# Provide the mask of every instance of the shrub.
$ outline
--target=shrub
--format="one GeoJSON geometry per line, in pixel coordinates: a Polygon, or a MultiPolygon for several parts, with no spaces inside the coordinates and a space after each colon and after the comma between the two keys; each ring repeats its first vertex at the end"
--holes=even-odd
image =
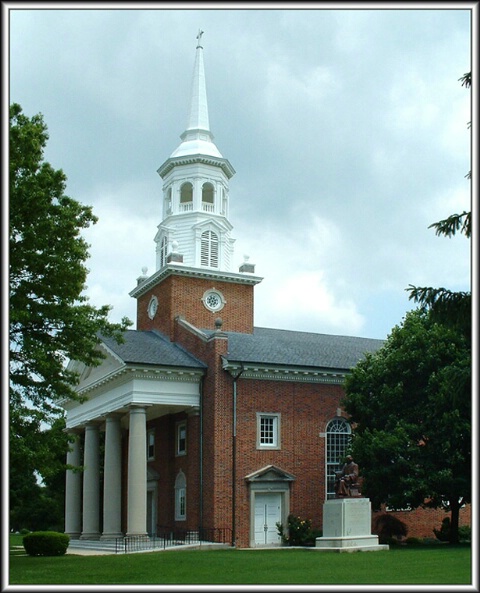
{"type": "Polygon", "coordinates": [[[450,517],[445,517],[442,522],[440,530],[434,528],[433,531],[437,539],[443,542],[447,542],[450,541],[450,530],[451,532],[450,517]]]}
{"type": "MultiPolygon", "coordinates": [[[[442,521],[441,527],[439,530],[434,528],[433,531],[437,539],[442,542],[449,542],[451,534],[451,523],[449,517],[445,517],[442,521]]],[[[458,527],[458,536],[460,542],[466,542],[471,541],[471,526],[464,525],[458,527]]]]}
{"type": "Polygon", "coordinates": [[[422,539],[417,537],[409,537],[405,540],[408,545],[421,545],[424,543],[422,539]]]}
{"type": "Polygon", "coordinates": [[[277,529],[283,543],[292,546],[310,546],[314,545],[316,537],[319,537],[318,533],[320,533],[318,530],[312,531],[311,526],[311,520],[307,519],[303,520],[299,517],[290,514],[287,519],[288,526],[286,532],[282,523],[277,523],[277,529]]]}
{"type": "MultiPolygon", "coordinates": [[[[384,542],[382,537],[382,539],[381,544],[385,543],[389,545],[391,547],[399,546],[404,544],[404,540],[400,541],[397,537],[395,537],[391,536],[393,537],[388,537],[384,542]]],[[[380,539],[379,537],[379,541],[380,543],[380,539]]]]}
{"type": "Polygon", "coordinates": [[[69,544],[70,540],[69,536],[67,534],[50,531],[39,531],[26,534],[23,538],[23,545],[28,555],[33,556],[59,556],[65,554],[69,544]]]}
{"type": "Polygon", "coordinates": [[[372,532],[379,536],[379,543],[383,544],[386,543],[391,543],[392,538],[397,538],[406,537],[408,532],[407,526],[403,521],[392,515],[384,513],[375,518],[372,532]]]}
{"type": "Polygon", "coordinates": [[[26,528],[22,528],[19,533],[21,534],[19,535],[25,535],[31,532],[30,531],[30,530],[26,528]]]}
{"type": "Polygon", "coordinates": [[[462,542],[470,542],[471,540],[471,527],[466,525],[462,526],[460,526],[458,530],[459,532],[459,541],[462,542]]]}

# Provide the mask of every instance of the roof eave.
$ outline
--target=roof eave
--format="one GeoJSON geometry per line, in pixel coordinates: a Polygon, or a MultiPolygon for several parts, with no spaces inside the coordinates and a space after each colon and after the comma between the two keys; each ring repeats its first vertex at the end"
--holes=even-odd
{"type": "Polygon", "coordinates": [[[222,369],[236,377],[241,370],[241,377],[245,379],[257,379],[283,381],[311,382],[343,384],[346,377],[351,371],[348,369],[336,369],[320,367],[289,365],[274,363],[261,363],[231,360],[226,357],[222,357],[222,369]]]}
{"type": "Polygon", "coordinates": [[[221,159],[217,157],[205,155],[198,153],[200,154],[195,154],[169,158],[160,166],[157,172],[162,179],[175,167],[189,165],[198,163],[200,164],[209,165],[221,168],[228,179],[232,178],[235,173],[235,171],[233,167],[227,159],[221,159]]]}

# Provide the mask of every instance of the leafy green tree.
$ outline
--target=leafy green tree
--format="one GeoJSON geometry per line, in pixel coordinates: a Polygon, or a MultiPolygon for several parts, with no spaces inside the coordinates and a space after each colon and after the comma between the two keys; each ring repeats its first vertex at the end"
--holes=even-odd
{"type": "MultiPolygon", "coordinates": [[[[10,452],[11,488],[16,488],[14,480],[23,476],[26,484],[37,471],[47,479],[55,448],[44,432],[45,427],[64,415],[58,403],[64,398],[79,399],[74,389],[78,376],[67,368],[68,360],[73,359],[95,367],[102,361],[102,355],[97,348],[99,332],[121,341],[121,332],[132,324],[126,317],[118,324],[108,322],[109,306],[94,308],[83,293],[88,271],[85,264],[89,256],[87,244],[80,232],[97,221],[91,207],[82,205],[65,194],[66,177],[62,170],[56,170],[44,160],[44,151],[48,137],[47,128],[40,113],[30,118],[23,114],[20,104],[11,104],[10,109],[9,163],[9,275],[10,290],[9,307],[9,334],[10,452]]],[[[56,445],[66,447],[56,434],[56,445]]]]}
{"type": "Polygon", "coordinates": [[[346,380],[346,392],[343,404],[351,419],[353,427],[352,451],[364,477],[363,491],[377,510],[383,502],[394,509],[425,507],[442,508],[451,512],[452,541],[458,541],[459,508],[471,501],[471,385],[461,380],[455,390],[451,389],[453,377],[464,377],[471,364],[471,350],[467,339],[459,331],[435,322],[429,312],[421,309],[407,313],[402,325],[395,327],[382,348],[375,353],[367,355],[353,370],[346,380]]]}

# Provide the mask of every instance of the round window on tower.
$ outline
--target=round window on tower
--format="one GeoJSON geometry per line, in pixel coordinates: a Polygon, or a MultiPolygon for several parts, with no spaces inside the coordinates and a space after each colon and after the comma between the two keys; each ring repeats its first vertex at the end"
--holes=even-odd
{"type": "Polygon", "coordinates": [[[158,300],[156,296],[152,296],[149,302],[147,310],[149,318],[153,320],[156,314],[158,307],[158,300]]]}
{"type": "Polygon", "coordinates": [[[224,306],[226,302],[224,297],[222,293],[218,290],[214,289],[210,289],[205,292],[202,298],[202,302],[207,309],[214,312],[220,311],[224,306]]]}

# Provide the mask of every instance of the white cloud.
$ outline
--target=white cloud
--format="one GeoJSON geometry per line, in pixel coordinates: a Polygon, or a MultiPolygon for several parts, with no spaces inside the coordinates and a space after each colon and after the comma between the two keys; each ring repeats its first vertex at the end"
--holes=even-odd
{"type": "Polygon", "coordinates": [[[187,121],[190,84],[198,27],[205,31],[204,46],[210,120],[218,147],[238,172],[230,185],[230,212],[238,266],[245,252],[264,281],[256,287],[256,322],[273,327],[384,337],[406,310],[405,288],[408,284],[467,287],[469,282],[469,246],[464,237],[438,238],[428,224],[469,207],[469,182],[463,178],[470,167],[469,92],[457,81],[470,64],[470,9],[420,10],[342,9],[212,10],[135,10],[63,10],[60,2],[53,10],[13,10],[10,21],[10,100],[19,102],[28,116],[43,112],[50,136],[45,157],[68,176],[67,194],[92,207],[100,222],[86,233],[91,246],[89,295],[98,305],[113,304],[115,319],[135,316],[135,300],[128,296],[145,265],[152,274],[155,266],[155,232],[161,218],[162,181],[155,172],[176,146],[187,121]]]}
{"type": "Polygon", "coordinates": [[[256,325],[286,329],[324,333],[344,334],[353,335],[358,334],[363,328],[365,320],[359,313],[353,300],[341,295],[336,295],[330,290],[321,270],[319,271],[295,271],[286,276],[276,277],[271,281],[265,281],[265,287],[260,286],[256,287],[256,297],[257,313],[255,319],[256,325]]]}

